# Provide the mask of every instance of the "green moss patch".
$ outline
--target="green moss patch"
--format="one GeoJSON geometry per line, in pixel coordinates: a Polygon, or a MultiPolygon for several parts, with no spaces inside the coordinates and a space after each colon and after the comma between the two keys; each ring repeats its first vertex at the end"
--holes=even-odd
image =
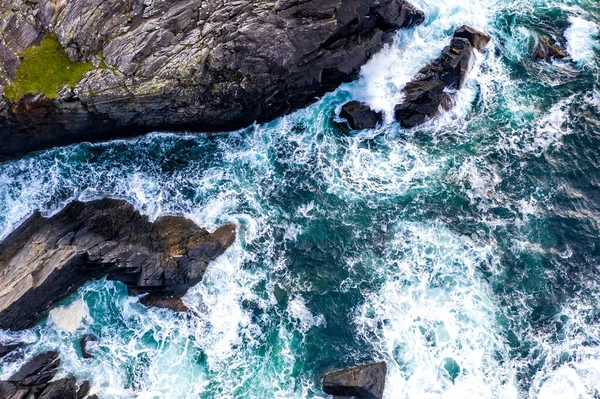
{"type": "Polygon", "coordinates": [[[22,61],[16,72],[14,80],[5,90],[5,98],[17,100],[28,94],[42,93],[49,98],[58,98],[57,92],[64,84],[72,88],[80,81],[85,73],[95,67],[90,63],[71,62],[57,39],[53,36],[46,36],[38,46],[33,46],[25,50],[21,56],[22,61]]]}

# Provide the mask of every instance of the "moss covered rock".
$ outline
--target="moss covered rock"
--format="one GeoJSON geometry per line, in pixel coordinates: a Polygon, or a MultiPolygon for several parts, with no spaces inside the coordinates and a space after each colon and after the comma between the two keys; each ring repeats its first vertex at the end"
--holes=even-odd
{"type": "Polygon", "coordinates": [[[17,100],[28,94],[42,93],[49,98],[58,98],[58,91],[62,86],[66,85],[72,88],[80,81],[85,73],[94,68],[91,63],[71,62],[57,39],[53,36],[45,36],[39,46],[32,46],[25,50],[21,56],[22,60],[16,72],[13,82],[6,88],[5,97],[13,100],[17,100]]]}

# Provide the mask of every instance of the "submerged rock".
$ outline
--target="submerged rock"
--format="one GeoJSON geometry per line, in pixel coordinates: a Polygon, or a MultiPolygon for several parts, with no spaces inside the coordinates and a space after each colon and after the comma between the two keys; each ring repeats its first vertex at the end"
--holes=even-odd
{"type": "Polygon", "coordinates": [[[80,340],[80,344],[83,358],[86,359],[92,358],[92,353],[90,352],[90,348],[96,340],[96,338],[92,336],[85,336],[80,340]]]}
{"type": "Polygon", "coordinates": [[[373,111],[367,104],[356,101],[352,101],[343,105],[342,109],[339,116],[347,120],[351,129],[365,129],[374,128],[383,122],[383,114],[380,112],[373,111]]]}
{"type": "Polygon", "coordinates": [[[419,71],[413,80],[407,84],[403,90],[404,101],[395,107],[394,111],[396,120],[405,128],[411,128],[421,125],[439,114],[442,110],[449,110],[453,105],[454,92],[463,88],[468,74],[472,68],[475,56],[475,49],[482,50],[490,40],[489,36],[470,27],[464,26],[456,30],[450,45],[444,49],[441,56],[419,71]]]}
{"type": "Polygon", "coordinates": [[[382,399],[385,386],[385,380],[387,372],[387,366],[385,362],[380,362],[356,367],[326,374],[323,383],[323,391],[331,395],[347,397],[355,397],[359,399],[382,399]]]}
{"type": "Polygon", "coordinates": [[[34,357],[28,362],[15,374],[5,381],[0,381],[0,398],[5,399],[20,399],[24,398],[41,399],[82,399],[86,397],[90,390],[90,386],[89,382],[85,381],[78,388],[75,377],[64,378],[59,380],[51,381],[57,373],[60,362],[58,352],[52,351],[40,354],[34,357]]]}
{"type": "Polygon", "coordinates": [[[170,0],[158,1],[124,0],[92,0],[39,1],[5,0],[0,7],[0,95],[0,131],[0,159],[7,159],[29,151],[77,142],[131,136],[155,130],[226,131],[269,120],[314,102],[315,98],[356,77],[360,68],[383,44],[390,32],[422,23],[425,15],[404,0],[244,0],[235,1],[170,0]],[[22,60],[23,51],[49,37],[58,41],[72,63],[85,63],[86,72],[80,80],[66,84],[49,95],[39,95],[40,90],[14,99],[10,94],[19,92],[19,68],[23,62],[43,64],[49,62],[43,58],[22,60]]]}
{"type": "Polygon", "coordinates": [[[22,346],[22,344],[18,343],[16,344],[0,344],[0,359],[14,352],[14,351],[22,346]]]}
{"type": "Polygon", "coordinates": [[[545,35],[541,35],[538,39],[538,43],[535,50],[534,54],[534,58],[541,60],[549,61],[554,58],[555,59],[562,59],[566,57],[566,51],[561,45],[557,43],[551,38],[545,35]]]}
{"type": "Polygon", "coordinates": [[[61,212],[47,219],[36,212],[0,244],[0,277],[5,283],[0,289],[0,329],[18,330],[31,327],[47,314],[53,305],[73,292],[90,279],[104,277],[125,283],[132,294],[150,293],[161,298],[179,298],[201,280],[208,263],[223,253],[235,240],[235,225],[224,225],[211,234],[184,217],[168,216],[159,218],[153,223],[134,209],[132,205],[122,200],[105,199],[86,203],[75,201],[66,206],[61,212]]]}

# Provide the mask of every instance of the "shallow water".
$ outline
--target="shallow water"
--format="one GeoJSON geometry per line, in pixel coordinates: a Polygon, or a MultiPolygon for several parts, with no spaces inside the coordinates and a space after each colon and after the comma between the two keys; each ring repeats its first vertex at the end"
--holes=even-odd
{"type": "MultiPolygon", "coordinates": [[[[412,1],[427,12],[425,25],[398,34],[394,44],[378,53],[363,69],[361,78],[324,97],[319,103],[273,122],[222,135],[151,134],[135,140],[54,149],[0,165],[0,238],[7,236],[35,208],[50,216],[73,199],[87,200],[107,196],[127,199],[151,218],[164,214],[181,214],[210,229],[231,221],[239,227],[238,241],[211,266],[202,282],[188,293],[184,300],[195,312],[191,317],[140,305],[120,283],[97,281],[84,286],[38,327],[20,333],[0,332],[0,341],[23,339],[31,343],[29,355],[58,347],[63,360],[61,374],[90,380],[102,398],[324,398],[319,382],[326,370],[381,359],[389,365],[385,398],[600,398],[600,244],[600,91],[598,81],[600,62],[600,5],[595,1],[508,0],[412,1]],[[454,111],[420,129],[407,132],[391,121],[391,110],[399,99],[399,89],[446,45],[455,28],[465,23],[488,32],[494,39],[476,65],[454,111]],[[334,123],[336,111],[349,99],[363,100],[389,114],[384,127],[349,134],[334,123]],[[565,41],[571,58],[547,64],[531,61],[536,31],[545,31],[565,41]],[[81,359],[78,340],[89,333],[99,337],[92,359],[81,359]]],[[[0,363],[0,378],[7,377],[23,363],[0,363]]]]}

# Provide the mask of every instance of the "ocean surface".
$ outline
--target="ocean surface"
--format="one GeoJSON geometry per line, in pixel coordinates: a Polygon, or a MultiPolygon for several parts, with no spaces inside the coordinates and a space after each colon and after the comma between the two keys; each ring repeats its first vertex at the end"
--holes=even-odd
{"type": "MultiPolygon", "coordinates": [[[[0,239],[5,237],[36,208],[51,216],[73,199],[89,200],[107,196],[126,199],[152,218],[165,214],[181,214],[210,229],[232,221],[240,230],[235,244],[210,266],[202,282],[188,293],[184,301],[195,311],[189,316],[143,306],[119,282],[90,281],[33,329],[18,333],[0,332],[0,342],[29,341],[28,356],[58,348],[62,359],[61,374],[90,380],[101,398],[326,398],[319,386],[325,371],[382,359],[389,364],[385,398],[430,399],[600,398],[600,3],[595,0],[412,0],[428,15],[424,25],[397,34],[395,42],[363,67],[360,79],[335,91],[308,108],[269,123],[226,134],[200,135],[151,134],[134,140],[68,146],[38,153],[0,165],[0,239]],[[404,84],[448,44],[454,30],[465,23],[489,33],[494,38],[472,72],[454,110],[422,128],[406,131],[392,121],[391,111],[404,84]],[[349,99],[363,100],[388,114],[382,128],[349,133],[335,124],[336,112],[349,99]],[[549,33],[564,43],[570,58],[549,63],[531,60],[537,31],[549,33]],[[97,336],[93,359],[81,359],[78,339],[89,334],[97,336]]],[[[26,360],[0,364],[0,379],[8,377],[26,360]]]]}

